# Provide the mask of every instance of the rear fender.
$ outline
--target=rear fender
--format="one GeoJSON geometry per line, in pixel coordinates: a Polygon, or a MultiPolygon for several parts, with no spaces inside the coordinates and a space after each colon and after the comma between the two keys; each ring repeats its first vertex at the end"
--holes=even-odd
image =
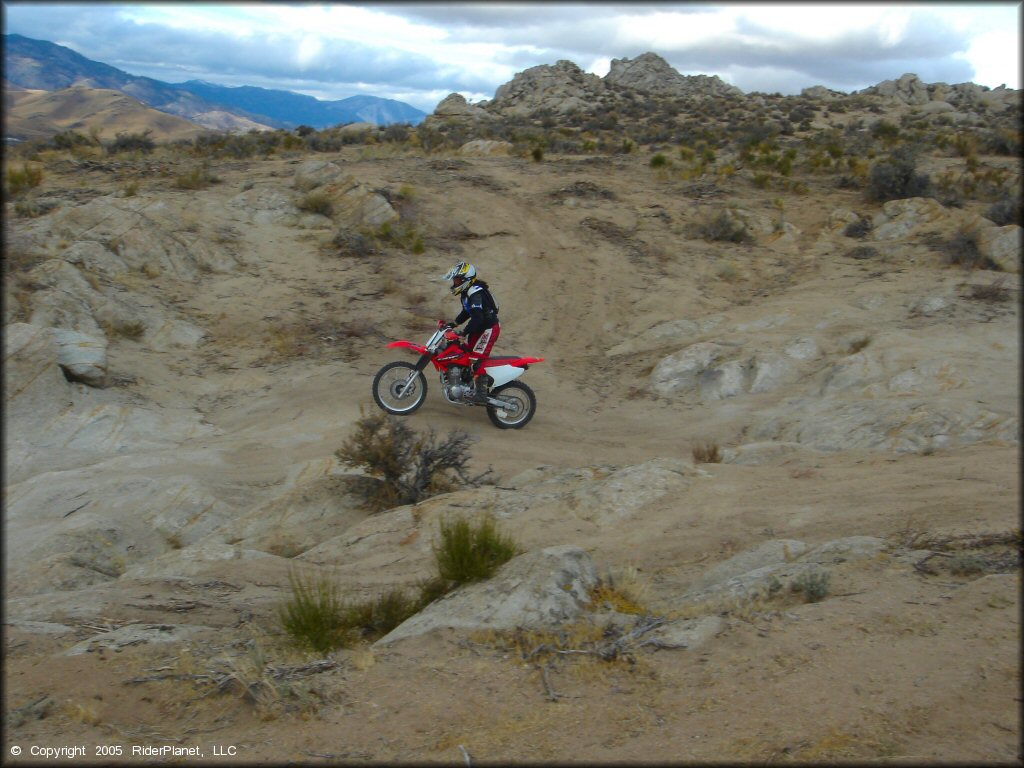
{"type": "Polygon", "coordinates": [[[526,366],[520,366],[511,364],[501,363],[496,365],[484,366],[482,372],[490,376],[493,380],[493,387],[501,386],[520,377],[526,370],[526,366]]]}
{"type": "Polygon", "coordinates": [[[531,364],[542,362],[546,359],[544,358],[504,356],[490,358],[482,364],[481,370],[485,370],[500,366],[504,366],[509,365],[524,368],[531,364]]]}

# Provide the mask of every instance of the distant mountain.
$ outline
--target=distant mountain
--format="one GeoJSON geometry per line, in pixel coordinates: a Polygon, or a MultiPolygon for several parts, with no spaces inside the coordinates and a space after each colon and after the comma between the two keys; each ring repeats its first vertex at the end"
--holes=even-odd
{"type": "Polygon", "coordinates": [[[181,84],[171,84],[150,78],[131,75],[112,66],[91,60],[64,46],[15,34],[4,34],[5,77],[11,85],[27,89],[52,91],[77,86],[121,91],[156,109],[186,118],[205,126],[220,130],[232,130],[231,121],[224,113],[232,113],[240,118],[237,129],[243,130],[255,123],[274,128],[293,128],[303,124],[319,129],[347,122],[369,122],[383,125],[397,122],[419,124],[427,114],[402,102],[370,96],[356,96],[336,101],[323,101],[297,93],[245,86],[233,88],[195,81],[181,84]]]}
{"type": "Polygon", "coordinates": [[[250,86],[228,87],[201,81],[187,81],[176,86],[208,101],[258,114],[291,128],[304,124],[319,129],[344,123],[363,122],[385,125],[395,123],[420,124],[427,114],[403,102],[366,95],[353,96],[340,100],[328,101],[288,91],[268,89],[250,86]]]}

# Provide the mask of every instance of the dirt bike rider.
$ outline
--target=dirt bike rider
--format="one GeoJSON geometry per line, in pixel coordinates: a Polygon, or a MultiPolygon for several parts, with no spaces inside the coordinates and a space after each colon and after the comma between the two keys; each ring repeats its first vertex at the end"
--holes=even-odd
{"type": "MultiPolygon", "coordinates": [[[[473,364],[474,381],[480,381],[474,377],[480,361],[488,357],[501,332],[498,320],[498,308],[487,283],[478,277],[476,268],[463,260],[448,270],[443,279],[452,281],[450,288],[452,295],[460,297],[462,310],[451,324],[453,328],[469,320],[464,329],[456,332],[466,339],[464,345],[477,360],[473,364]]],[[[482,383],[471,399],[477,402],[486,402],[487,395],[482,383]]]]}

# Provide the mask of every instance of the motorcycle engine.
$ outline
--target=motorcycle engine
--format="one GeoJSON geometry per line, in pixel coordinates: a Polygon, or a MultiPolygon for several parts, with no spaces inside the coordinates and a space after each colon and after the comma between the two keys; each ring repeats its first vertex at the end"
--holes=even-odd
{"type": "Polygon", "coordinates": [[[473,384],[469,381],[470,375],[469,369],[465,366],[453,366],[448,369],[446,376],[446,393],[451,401],[459,401],[473,392],[473,384]]]}

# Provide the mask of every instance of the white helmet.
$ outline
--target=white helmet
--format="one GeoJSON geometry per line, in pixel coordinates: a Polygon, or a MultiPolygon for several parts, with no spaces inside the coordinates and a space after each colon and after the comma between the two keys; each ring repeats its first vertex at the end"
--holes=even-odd
{"type": "Polygon", "coordinates": [[[453,281],[450,290],[453,295],[460,295],[470,287],[477,279],[477,275],[476,268],[471,264],[464,262],[460,262],[454,266],[444,275],[443,279],[453,281]]]}

